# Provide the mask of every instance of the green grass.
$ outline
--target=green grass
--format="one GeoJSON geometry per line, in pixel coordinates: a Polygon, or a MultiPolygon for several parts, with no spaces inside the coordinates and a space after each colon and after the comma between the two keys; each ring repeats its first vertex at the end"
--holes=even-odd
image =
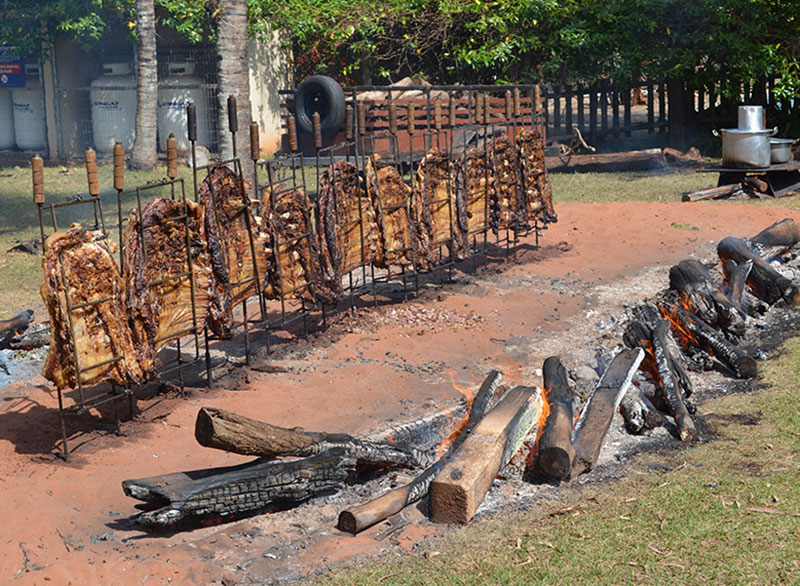
{"type": "Polygon", "coordinates": [[[766,386],[752,395],[738,395],[707,402],[698,409],[718,438],[690,448],[643,454],[631,460],[626,478],[582,490],[566,487],[563,502],[536,504],[534,510],[497,516],[450,532],[446,537],[427,540],[421,551],[394,561],[341,570],[322,579],[318,583],[363,585],[380,584],[492,585],[501,584],[800,584],[800,405],[800,338],[786,344],[783,356],[764,365],[766,386]]]}
{"type": "MultiPolygon", "coordinates": [[[[40,238],[38,208],[32,201],[32,179],[30,169],[22,167],[0,168],[0,291],[4,300],[4,308],[0,314],[0,319],[5,319],[14,315],[21,309],[34,309],[37,319],[46,319],[46,311],[38,291],[42,278],[41,257],[17,252],[8,252],[17,242],[40,238]]],[[[65,202],[79,195],[86,196],[88,192],[85,169],[82,165],[71,166],[45,167],[44,174],[46,203],[65,202]]],[[[113,167],[109,164],[99,164],[99,170],[103,218],[113,239],[117,239],[119,221],[116,214],[117,193],[113,189],[113,167]]],[[[67,228],[74,221],[88,227],[94,223],[92,207],[89,203],[58,209],[57,222],[59,229],[67,228]]],[[[166,179],[166,169],[162,167],[151,172],[126,171],[125,182],[126,187],[133,187],[166,179]]],[[[192,185],[191,169],[179,166],[179,175],[186,183],[187,193],[191,193],[192,185]]],[[[155,189],[145,193],[144,200],[168,194],[166,189],[155,189]]],[[[53,232],[52,223],[48,212],[45,216],[45,236],[53,232]]],[[[135,194],[124,198],[128,209],[135,205],[135,194]]]]}

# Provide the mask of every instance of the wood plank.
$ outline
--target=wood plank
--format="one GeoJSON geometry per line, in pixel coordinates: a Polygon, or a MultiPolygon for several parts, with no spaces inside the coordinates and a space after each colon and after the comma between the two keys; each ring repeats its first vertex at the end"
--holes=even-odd
{"type": "Polygon", "coordinates": [[[397,513],[407,506],[422,499],[428,493],[431,483],[446,464],[452,454],[463,442],[482,419],[489,404],[497,390],[503,376],[497,371],[491,371],[475,396],[466,424],[454,438],[447,452],[435,463],[408,484],[391,490],[368,502],[345,510],[340,513],[338,521],[338,529],[355,534],[397,513]]]}
{"type": "Polygon", "coordinates": [[[489,412],[456,452],[431,485],[431,519],[438,523],[467,523],[474,515],[500,469],[513,457],[532,428],[536,425],[542,411],[542,401],[539,388],[517,386],[507,393],[493,410],[489,412]]]}
{"type": "Polygon", "coordinates": [[[588,399],[574,428],[572,437],[575,456],[571,473],[572,479],[594,467],[600,452],[604,438],[609,428],[614,415],[631,382],[632,378],[644,356],[644,350],[638,349],[624,349],[616,355],[588,399]]]}

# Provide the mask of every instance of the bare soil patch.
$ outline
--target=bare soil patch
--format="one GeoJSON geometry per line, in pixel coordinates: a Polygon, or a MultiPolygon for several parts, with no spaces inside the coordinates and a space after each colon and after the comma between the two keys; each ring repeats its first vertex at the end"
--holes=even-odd
{"type": "MultiPolygon", "coordinates": [[[[477,387],[491,368],[500,369],[509,383],[541,384],[540,368],[545,357],[556,354],[572,369],[593,365],[598,346],[609,350],[622,341],[615,326],[627,307],[665,287],[668,267],[686,257],[711,258],[717,241],[726,236],[750,236],[785,216],[800,220],[800,212],[777,207],[639,203],[559,204],[559,222],[549,228],[536,249],[532,237],[520,244],[516,262],[487,265],[475,272],[455,273],[454,282],[430,290],[412,303],[359,311],[353,320],[340,316],[330,328],[275,354],[276,372],[251,371],[232,388],[194,389],[186,397],[167,392],[138,403],[139,416],[123,424],[121,437],[109,432],[113,425],[93,412],[72,423],[74,458],[66,464],[51,455],[60,435],[56,390],[39,377],[0,389],[0,515],[6,527],[0,540],[0,581],[23,584],[224,584],[296,580],[344,560],[409,550],[427,537],[447,529],[428,522],[417,507],[354,537],[334,529],[342,500],[364,498],[354,486],[351,493],[320,499],[294,510],[174,533],[145,533],[127,520],[136,511],[135,502],[122,494],[121,480],[192,469],[239,464],[249,458],[199,447],[193,437],[194,418],[200,405],[219,407],[282,426],[367,436],[395,423],[456,406],[463,398],[454,385],[477,387]]],[[[479,514],[509,506],[525,506],[537,495],[558,498],[557,487],[497,481],[479,514]]],[[[602,468],[583,477],[584,483],[596,476],[614,477],[618,468],[602,468]]],[[[720,376],[715,383],[723,393],[732,381],[720,376]]],[[[405,474],[397,472],[382,482],[402,482],[405,474]]],[[[623,442],[625,438],[611,434],[607,442],[623,442]]]]}

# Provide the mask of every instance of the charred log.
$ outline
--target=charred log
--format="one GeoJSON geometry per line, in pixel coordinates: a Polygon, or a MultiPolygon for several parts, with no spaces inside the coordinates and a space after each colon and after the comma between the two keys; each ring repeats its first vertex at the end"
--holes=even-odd
{"type": "Polygon", "coordinates": [[[454,454],[436,477],[431,486],[431,519],[438,523],[466,523],[472,518],[500,469],[510,460],[519,449],[527,435],[536,424],[541,412],[542,404],[538,389],[531,387],[515,387],[505,395],[495,407],[488,413],[454,454]]]}
{"type": "Polygon", "coordinates": [[[789,305],[796,305],[800,300],[800,289],[789,279],[783,276],[770,266],[764,259],[747,247],[745,241],[738,238],[726,237],[719,243],[717,248],[719,257],[723,260],[730,259],[739,264],[752,260],[753,266],[748,277],[747,282],[758,297],[771,305],[782,299],[789,305]]]}
{"type": "Polygon", "coordinates": [[[681,379],[688,378],[684,373],[679,373],[676,367],[677,361],[672,358],[673,354],[674,342],[670,340],[670,321],[661,318],[657,323],[653,333],[653,348],[663,395],[674,417],[678,428],[679,438],[683,441],[692,441],[697,439],[697,433],[688,410],[684,401],[685,392],[683,392],[680,383],[681,379]]]}
{"type": "Polygon", "coordinates": [[[201,408],[196,419],[195,436],[200,445],[240,454],[267,457],[287,456],[292,457],[312,456],[333,448],[342,449],[362,467],[381,467],[390,466],[415,467],[424,463],[427,459],[415,450],[402,448],[386,443],[382,444],[360,440],[347,434],[333,434],[322,432],[307,432],[300,429],[286,429],[219,409],[201,408]]]}
{"type": "Polygon", "coordinates": [[[450,458],[451,454],[459,447],[481,420],[502,379],[502,375],[497,371],[492,371],[488,376],[475,396],[466,424],[453,440],[446,453],[436,462],[410,483],[392,490],[366,503],[341,512],[338,521],[338,529],[355,534],[399,512],[407,506],[422,499],[428,492],[431,484],[450,458]]]}
{"type": "Polygon", "coordinates": [[[623,398],[620,404],[620,412],[623,418],[625,427],[628,432],[635,435],[643,434],[657,427],[663,423],[663,417],[654,404],[635,386],[631,386],[623,398]]]}
{"type": "Polygon", "coordinates": [[[761,257],[768,261],[781,255],[795,246],[800,242],[800,225],[790,218],[785,218],[763,230],[758,234],[750,239],[750,243],[756,250],[761,257]]]}
{"type": "Polygon", "coordinates": [[[582,473],[592,470],[598,459],[602,444],[617,409],[631,382],[632,378],[643,358],[644,352],[640,349],[623,349],[614,358],[587,401],[573,430],[572,441],[575,452],[571,473],[573,479],[582,473]]]}
{"type": "Polygon", "coordinates": [[[681,330],[689,334],[689,339],[711,354],[731,370],[740,378],[750,378],[757,376],[757,362],[738,347],[727,341],[722,334],[710,327],[690,312],[679,306],[670,306],[667,312],[681,330]]]}
{"type": "Polygon", "coordinates": [[[692,259],[682,261],[670,269],[670,288],[680,293],[684,301],[700,319],[712,326],[719,327],[734,338],[741,338],[745,331],[744,313],[739,311],[723,293],[713,279],[707,268],[699,261],[692,259]]]}
{"type": "Polygon", "coordinates": [[[568,383],[566,369],[557,356],[553,356],[546,359],[543,365],[543,376],[546,400],[549,407],[549,413],[544,423],[544,427],[537,444],[537,467],[548,477],[558,480],[563,480],[569,476],[575,454],[571,439],[573,418],[572,414],[573,392],[568,383]]]}
{"type": "Polygon", "coordinates": [[[2,340],[8,336],[11,336],[19,334],[26,330],[33,318],[34,313],[33,310],[25,310],[20,312],[13,318],[6,320],[0,320],[0,340],[2,340]]]}
{"type": "Polygon", "coordinates": [[[182,472],[147,478],[126,480],[121,484],[127,496],[161,507],[138,514],[132,519],[146,526],[168,526],[187,521],[232,516],[237,517],[260,512],[273,508],[296,505],[325,492],[342,488],[347,478],[356,472],[356,461],[343,449],[332,449],[306,459],[287,461],[271,461],[259,460],[238,466],[182,472]]]}

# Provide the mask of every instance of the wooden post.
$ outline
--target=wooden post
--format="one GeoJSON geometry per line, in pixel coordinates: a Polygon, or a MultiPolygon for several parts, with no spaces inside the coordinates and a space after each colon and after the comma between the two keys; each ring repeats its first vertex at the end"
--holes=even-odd
{"type": "Polygon", "coordinates": [[[520,447],[524,439],[535,425],[541,413],[542,401],[538,389],[533,387],[515,387],[502,398],[496,407],[489,412],[456,452],[431,485],[431,519],[438,523],[466,523],[472,518],[500,469],[510,460],[520,447]]]}
{"type": "Polygon", "coordinates": [[[651,83],[647,83],[647,122],[648,132],[653,134],[655,127],[655,95],[654,97],[655,90],[655,86],[651,83]]]}
{"type": "Polygon", "coordinates": [[[589,99],[590,103],[589,108],[589,140],[592,145],[596,144],[597,134],[597,108],[598,104],[597,95],[597,84],[589,88],[590,92],[589,99]]]}

